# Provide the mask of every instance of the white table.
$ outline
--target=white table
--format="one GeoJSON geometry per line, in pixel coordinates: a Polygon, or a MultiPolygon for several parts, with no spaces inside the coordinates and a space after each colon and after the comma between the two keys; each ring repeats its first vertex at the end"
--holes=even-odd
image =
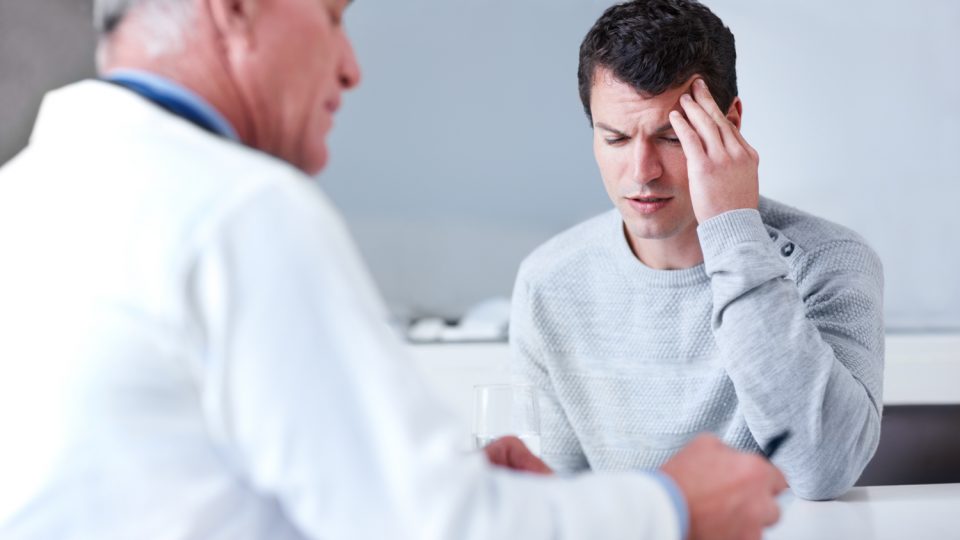
{"type": "Polygon", "coordinates": [[[885,486],[854,488],[838,500],[825,502],[805,501],[788,495],[782,506],[782,520],[763,536],[769,540],[960,540],[960,484],[885,486]]]}

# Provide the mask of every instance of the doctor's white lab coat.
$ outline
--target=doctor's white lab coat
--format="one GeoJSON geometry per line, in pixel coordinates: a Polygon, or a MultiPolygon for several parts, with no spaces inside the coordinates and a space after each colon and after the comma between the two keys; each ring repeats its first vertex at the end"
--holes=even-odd
{"type": "Polygon", "coordinates": [[[44,102],[29,147],[0,171],[0,534],[3,539],[417,539],[677,539],[679,515],[661,483],[642,474],[544,478],[492,468],[480,454],[459,451],[460,432],[417,377],[398,340],[387,327],[384,308],[337,212],[309,178],[277,159],[206,132],[119,87],[88,80],[51,93],[44,102]]]}

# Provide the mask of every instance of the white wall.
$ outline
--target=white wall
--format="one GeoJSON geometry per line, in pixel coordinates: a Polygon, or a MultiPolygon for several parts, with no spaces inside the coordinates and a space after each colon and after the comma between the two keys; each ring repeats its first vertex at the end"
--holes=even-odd
{"type": "MultiPolygon", "coordinates": [[[[577,52],[581,38],[610,1],[586,0],[364,0],[351,6],[347,21],[366,75],[363,86],[348,98],[332,141],[333,161],[322,182],[344,210],[389,301],[402,313],[456,315],[472,303],[495,294],[509,294],[517,264],[530,249],[559,230],[608,207],[591,155],[590,134],[576,91],[577,52]]],[[[960,2],[953,0],[846,0],[840,3],[823,0],[706,0],[738,37],[740,91],[745,103],[744,132],[761,153],[762,192],[849,226],[866,236],[885,262],[887,282],[886,321],[898,329],[960,328],[960,226],[955,216],[960,187],[957,157],[960,153],[960,69],[955,58],[960,49],[960,2]]]]}
{"type": "MultiPolygon", "coordinates": [[[[351,5],[346,20],[365,72],[362,88],[348,96],[332,138],[332,164],[321,180],[344,211],[386,296],[399,313],[456,316],[483,297],[509,294],[517,264],[528,251],[556,232],[608,206],[590,152],[590,134],[577,97],[575,75],[579,41],[610,0],[364,0],[351,5]]],[[[954,102],[960,98],[960,2],[953,0],[843,0],[705,0],[733,29],[738,41],[740,86],[745,103],[745,135],[761,151],[763,192],[852,227],[865,235],[881,254],[887,274],[887,323],[894,329],[960,328],[960,223],[955,206],[960,197],[960,109],[954,102]]],[[[42,91],[94,73],[90,0],[0,0],[0,162],[25,143],[42,91]]]]}

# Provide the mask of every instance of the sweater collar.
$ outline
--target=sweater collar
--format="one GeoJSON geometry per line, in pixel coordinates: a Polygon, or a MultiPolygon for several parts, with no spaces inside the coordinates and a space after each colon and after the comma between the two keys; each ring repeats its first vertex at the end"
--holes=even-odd
{"type": "Polygon", "coordinates": [[[646,265],[635,256],[628,243],[622,217],[617,209],[613,209],[607,213],[606,227],[607,233],[605,237],[609,239],[611,251],[618,266],[625,275],[646,285],[661,288],[682,288],[697,284],[710,282],[703,263],[689,268],[672,270],[660,270],[651,268],[646,265]]]}

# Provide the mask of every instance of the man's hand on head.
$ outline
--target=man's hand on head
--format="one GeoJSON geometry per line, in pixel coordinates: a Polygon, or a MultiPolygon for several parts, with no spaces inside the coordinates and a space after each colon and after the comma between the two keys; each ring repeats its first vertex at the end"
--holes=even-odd
{"type": "Polygon", "coordinates": [[[484,447],[484,451],[491,464],[514,470],[540,474],[552,474],[552,470],[541,460],[531,452],[517,436],[506,436],[496,440],[484,447]]]}
{"type": "Polygon", "coordinates": [[[748,208],[757,208],[759,200],[758,168],[759,154],[745,140],[738,129],[718,107],[703,79],[698,79],[692,85],[691,94],[684,94],[680,100],[683,113],[676,111],[670,113],[670,121],[681,143],[687,162],[690,195],[695,215],[699,224],[726,211],[748,208]]]}

